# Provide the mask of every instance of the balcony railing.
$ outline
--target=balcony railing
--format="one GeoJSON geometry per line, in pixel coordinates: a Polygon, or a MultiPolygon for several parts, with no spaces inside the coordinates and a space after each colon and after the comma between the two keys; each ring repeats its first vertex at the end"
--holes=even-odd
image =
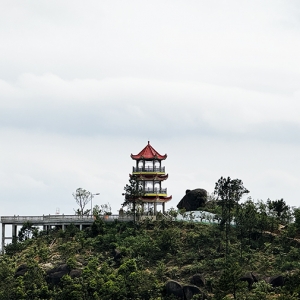
{"type": "Polygon", "coordinates": [[[133,167],[133,172],[160,172],[164,173],[165,171],[165,167],[156,167],[149,166],[145,167],[137,167],[139,168],[133,167]]]}
{"type": "Polygon", "coordinates": [[[162,189],[150,188],[145,188],[144,192],[147,194],[167,194],[167,188],[162,189]]]}

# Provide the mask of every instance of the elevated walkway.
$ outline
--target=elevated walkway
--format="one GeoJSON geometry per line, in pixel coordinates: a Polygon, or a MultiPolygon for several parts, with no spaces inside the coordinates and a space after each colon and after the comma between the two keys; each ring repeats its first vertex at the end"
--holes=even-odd
{"type": "MultiPolygon", "coordinates": [[[[72,224],[76,226],[81,230],[86,227],[91,226],[95,219],[93,216],[88,216],[66,215],[45,215],[41,216],[1,216],[0,220],[2,224],[2,248],[4,248],[5,240],[11,240],[17,236],[17,226],[23,226],[24,223],[29,222],[34,226],[43,226],[43,230],[48,230],[52,228],[52,226],[59,227],[63,230],[65,230],[67,226],[72,224]],[[12,225],[11,236],[6,236],[6,225],[12,225]]],[[[125,222],[133,220],[133,217],[129,216],[109,215],[99,216],[104,222],[112,222],[116,220],[125,222]]]]}

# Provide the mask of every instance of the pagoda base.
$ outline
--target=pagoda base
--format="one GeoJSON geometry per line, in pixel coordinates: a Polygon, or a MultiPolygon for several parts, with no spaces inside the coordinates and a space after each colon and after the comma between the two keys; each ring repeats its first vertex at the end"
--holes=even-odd
{"type": "Polygon", "coordinates": [[[143,196],[138,200],[142,202],[141,207],[142,205],[142,215],[154,216],[157,215],[158,210],[158,206],[161,205],[162,207],[161,211],[162,211],[163,215],[165,212],[165,203],[171,200],[172,198],[172,196],[167,197],[163,196],[143,196]]]}
{"type": "Polygon", "coordinates": [[[164,203],[170,201],[172,198],[172,196],[168,196],[152,195],[154,196],[150,195],[152,196],[144,196],[139,198],[140,201],[147,203],[164,203]]]}

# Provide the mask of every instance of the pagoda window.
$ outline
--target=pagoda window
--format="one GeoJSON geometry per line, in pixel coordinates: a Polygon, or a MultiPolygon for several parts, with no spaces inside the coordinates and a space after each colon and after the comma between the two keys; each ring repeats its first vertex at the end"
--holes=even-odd
{"type": "Polygon", "coordinates": [[[155,192],[159,192],[160,190],[160,182],[155,182],[154,185],[154,190],[155,192]]]}
{"type": "Polygon", "coordinates": [[[145,191],[152,191],[153,189],[153,181],[145,181],[145,191]]]}
{"type": "Polygon", "coordinates": [[[156,161],[155,159],[154,164],[155,171],[160,171],[160,163],[157,159],[156,161]]]}
{"type": "Polygon", "coordinates": [[[149,171],[153,170],[153,161],[145,161],[145,169],[149,171]]]}

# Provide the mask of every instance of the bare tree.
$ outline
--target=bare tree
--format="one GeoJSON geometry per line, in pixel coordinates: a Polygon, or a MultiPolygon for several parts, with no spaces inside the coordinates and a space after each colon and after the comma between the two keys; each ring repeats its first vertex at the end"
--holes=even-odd
{"type": "Polygon", "coordinates": [[[90,213],[90,209],[87,209],[85,210],[86,205],[90,202],[92,197],[92,193],[84,189],[80,188],[78,188],[75,193],[72,194],[75,200],[79,207],[76,211],[74,208],[75,213],[80,216],[87,215],[90,213]]]}

